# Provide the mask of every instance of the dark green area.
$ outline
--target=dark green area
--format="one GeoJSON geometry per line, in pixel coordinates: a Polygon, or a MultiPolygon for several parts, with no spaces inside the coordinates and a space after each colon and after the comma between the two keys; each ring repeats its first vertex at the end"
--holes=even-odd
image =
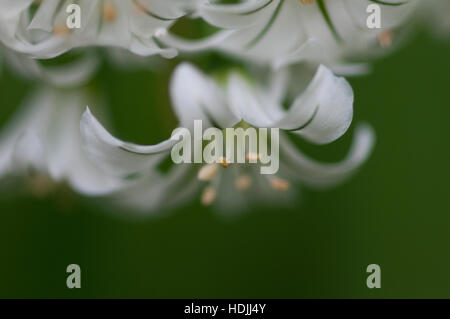
{"type": "MultiPolygon", "coordinates": [[[[377,133],[377,144],[374,154],[360,172],[352,180],[333,190],[319,192],[303,189],[300,204],[291,209],[255,210],[232,222],[224,222],[211,211],[195,203],[178,210],[168,217],[132,221],[115,216],[85,200],[61,197],[66,193],[41,200],[26,195],[0,198],[0,297],[196,297],[309,297],[369,298],[376,297],[450,297],[450,256],[448,252],[450,217],[449,192],[450,168],[450,153],[448,139],[450,135],[450,43],[441,44],[422,35],[398,52],[376,63],[372,75],[350,80],[355,92],[355,123],[366,121],[373,125],[377,133]],[[82,268],[82,289],[70,290],[65,287],[66,265],[77,262],[82,268]],[[370,290],[365,285],[367,264],[378,263],[382,269],[382,289],[370,290]]],[[[113,107],[113,120],[119,136],[141,143],[152,143],[168,135],[176,124],[173,115],[168,112],[167,76],[162,77],[143,71],[124,72],[105,66],[97,80],[108,93],[106,97],[113,107]]],[[[0,79],[0,122],[4,122],[24,95],[28,86],[7,74],[0,79]]],[[[332,145],[319,147],[302,144],[308,153],[325,160],[335,160],[343,157],[351,139],[351,133],[332,145]]]]}

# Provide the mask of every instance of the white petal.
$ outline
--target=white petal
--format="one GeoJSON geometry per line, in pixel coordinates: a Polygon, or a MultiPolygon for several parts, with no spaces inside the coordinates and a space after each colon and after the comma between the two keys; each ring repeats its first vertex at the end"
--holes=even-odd
{"type": "Polygon", "coordinates": [[[281,166],[280,171],[284,171],[286,175],[293,179],[310,186],[319,187],[326,187],[333,186],[341,182],[353,173],[364,163],[371,153],[375,142],[375,135],[372,128],[367,125],[359,125],[355,131],[352,146],[346,158],[342,161],[338,163],[320,163],[307,157],[284,135],[280,135],[280,154],[281,166]]]}
{"type": "Polygon", "coordinates": [[[235,74],[230,77],[228,88],[228,95],[231,107],[238,116],[247,122],[258,127],[274,127],[295,132],[310,141],[319,144],[329,143],[335,140],[345,133],[351,123],[353,114],[353,90],[345,79],[336,77],[325,66],[320,66],[311,82],[304,92],[298,96],[291,106],[288,111],[284,111],[278,101],[271,99],[252,86],[240,76],[235,74]]]}
{"type": "Polygon", "coordinates": [[[156,145],[144,146],[134,144],[122,141],[114,137],[109,133],[106,130],[90,112],[88,107],[82,117],[80,126],[86,152],[93,162],[108,173],[125,178],[134,174],[146,174],[148,169],[157,164],[166,153],[170,151],[176,141],[169,139],[162,142],[156,145]]]}
{"type": "MultiPolygon", "coordinates": [[[[26,100],[17,113],[8,121],[7,125],[3,127],[0,136],[0,176],[3,176],[13,172],[19,171],[23,169],[23,165],[18,166],[15,164],[21,163],[14,160],[14,154],[17,142],[21,139],[30,140],[33,138],[42,141],[44,129],[49,125],[51,107],[51,103],[45,103],[40,107],[36,105],[35,100],[37,99],[48,102],[50,101],[50,97],[46,91],[40,91],[36,94],[34,94],[26,100]]],[[[28,163],[39,167],[42,168],[41,162],[37,163],[28,163]]],[[[38,144],[42,144],[40,141],[38,144]]]]}
{"type": "Polygon", "coordinates": [[[8,50],[5,55],[8,62],[12,68],[23,76],[37,78],[38,80],[42,80],[57,87],[72,87],[86,82],[93,74],[97,70],[99,63],[98,57],[94,55],[87,55],[73,62],[58,66],[52,66],[48,67],[41,65],[39,61],[17,52],[12,52],[8,50]]]}
{"type": "Polygon", "coordinates": [[[283,129],[292,130],[314,143],[321,144],[332,142],[344,134],[350,125],[353,117],[353,108],[354,96],[352,88],[344,78],[334,76],[332,72],[324,66],[320,66],[314,78],[304,93],[297,98],[292,105],[284,118],[277,122],[276,125],[283,129]],[[302,129],[297,130],[298,126],[303,120],[302,129]]]}
{"type": "Polygon", "coordinates": [[[131,208],[144,216],[166,213],[167,210],[178,206],[193,198],[196,194],[201,184],[195,177],[196,168],[190,164],[180,164],[173,167],[166,173],[143,179],[137,184],[127,188],[113,195],[111,199],[116,206],[122,207],[128,210],[131,208]]]}
{"type": "Polygon", "coordinates": [[[16,15],[24,10],[30,6],[30,4],[34,2],[34,0],[2,0],[2,11],[0,11],[0,17],[16,16],[16,15]]]}
{"type": "Polygon", "coordinates": [[[34,170],[44,170],[46,165],[44,158],[44,149],[42,139],[38,136],[36,132],[30,131],[24,131],[17,139],[13,145],[12,154],[11,158],[13,167],[11,171],[27,171],[31,168],[34,170]]]}
{"type": "Polygon", "coordinates": [[[260,19],[267,17],[277,4],[279,0],[254,0],[252,1],[246,1],[235,4],[216,4],[209,2],[205,2],[199,9],[199,15],[206,21],[212,25],[222,28],[230,28],[234,29],[248,27],[258,23],[260,19]]]}
{"type": "Polygon", "coordinates": [[[170,90],[175,114],[180,120],[180,125],[189,129],[193,127],[194,120],[203,120],[204,129],[215,124],[221,127],[231,127],[239,121],[231,112],[226,103],[224,96],[217,86],[215,82],[204,75],[193,66],[185,63],[177,67],[173,75],[170,86],[170,90]]]}
{"type": "Polygon", "coordinates": [[[28,26],[28,29],[37,29],[49,32],[50,34],[53,30],[54,24],[54,16],[58,13],[56,12],[61,2],[60,0],[45,0],[40,3],[33,18],[28,26]]]}
{"type": "Polygon", "coordinates": [[[223,31],[218,32],[210,36],[197,40],[190,40],[178,37],[165,29],[158,29],[154,35],[165,45],[172,48],[185,52],[193,52],[200,51],[213,48],[219,46],[219,44],[227,40],[235,32],[229,30],[223,31]]]}
{"type": "Polygon", "coordinates": [[[257,93],[257,89],[252,86],[238,74],[232,74],[228,81],[228,91],[227,89],[229,103],[233,111],[239,118],[256,127],[271,127],[275,120],[263,107],[263,105],[267,105],[261,101],[257,93]]]}

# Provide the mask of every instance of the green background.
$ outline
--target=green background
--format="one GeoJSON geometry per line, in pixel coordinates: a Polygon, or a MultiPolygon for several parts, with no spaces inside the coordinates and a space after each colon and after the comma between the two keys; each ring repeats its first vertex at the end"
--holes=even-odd
{"type": "MultiPolygon", "coordinates": [[[[289,209],[257,209],[233,221],[225,221],[196,202],[175,212],[168,217],[133,220],[117,216],[85,200],[61,191],[45,199],[39,199],[29,195],[1,195],[0,203],[0,297],[55,297],[74,298],[85,297],[206,298],[232,297],[239,298],[299,298],[450,297],[450,259],[448,246],[450,241],[450,207],[449,203],[450,155],[448,139],[450,135],[450,43],[444,44],[421,33],[396,53],[375,63],[373,72],[368,76],[350,79],[356,95],[354,123],[365,121],[371,123],[377,132],[377,143],[373,156],[353,179],[332,190],[322,191],[302,190],[300,203],[289,209]],[[73,262],[82,267],[82,289],[69,290],[66,286],[66,266],[73,262]],[[382,271],[382,288],[371,290],[366,287],[366,266],[373,263],[380,264],[382,271]]],[[[123,71],[104,65],[95,82],[108,93],[107,98],[113,109],[113,121],[120,137],[142,143],[156,142],[171,132],[175,123],[172,115],[163,110],[168,109],[167,78],[143,70],[123,71]]],[[[28,91],[29,84],[5,72],[0,79],[1,122],[5,122],[28,91]]],[[[332,145],[318,147],[304,144],[308,153],[320,159],[335,160],[342,158],[347,150],[352,136],[351,132],[332,145]]]]}

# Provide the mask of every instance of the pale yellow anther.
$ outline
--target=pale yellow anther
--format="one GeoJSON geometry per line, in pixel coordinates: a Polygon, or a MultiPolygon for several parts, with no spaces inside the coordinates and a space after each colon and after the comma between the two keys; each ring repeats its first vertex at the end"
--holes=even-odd
{"type": "Polygon", "coordinates": [[[43,198],[48,196],[56,191],[57,186],[48,176],[42,175],[36,175],[38,176],[31,177],[29,180],[29,188],[32,194],[37,197],[39,198],[43,198]]]}
{"type": "Polygon", "coordinates": [[[252,162],[254,163],[258,161],[259,159],[260,161],[260,154],[256,153],[247,153],[246,155],[246,159],[248,162],[252,162]]]}
{"type": "Polygon", "coordinates": [[[135,8],[136,8],[138,12],[143,13],[147,12],[148,10],[140,1],[136,0],[135,2],[134,0],[135,8]]]}
{"type": "Polygon", "coordinates": [[[315,0],[300,0],[301,3],[305,5],[311,4],[315,2],[315,0]]]}
{"type": "Polygon", "coordinates": [[[235,181],[235,185],[238,190],[243,191],[248,190],[252,185],[252,179],[250,176],[246,175],[242,175],[238,177],[237,177],[235,181]]]}
{"type": "Polygon", "coordinates": [[[386,48],[390,47],[392,44],[394,35],[394,31],[392,30],[384,30],[379,34],[377,38],[378,42],[381,47],[386,48]]]}
{"type": "Polygon", "coordinates": [[[288,190],[290,188],[290,184],[289,182],[277,177],[273,177],[270,181],[272,188],[276,189],[274,190],[284,191],[288,190]]]}
{"type": "Polygon", "coordinates": [[[107,22],[112,22],[116,20],[117,16],[117,10],[115,5],[109,1],[107,2],[105,2],[102,9],[102,19],[107,22]]]}
{"type": "Polygon", "coordinates": [[[201,202],[204,206],[208,206],[212,204],[216,198],[217,194],[214,188],[210,186],[207,186],[203,191],[201,198],[201,202]]]}
{"type": "Polygon", "coordinates": [[[68,34],[70,33],[70,29],[64,24],[60,24],[62,25],[57,25],[53,27],[52,33],[55,35],[59,36],[63,36],[68,34]]]}
{"type": "Polygon", "coordinates": [[[220,160],[220,164],[223,168],[227,168],[231,163],[224,157],[221,157],[220,160]]]}
{"type": "Polygon", "coordinates": [[[199,171],[197,177],[200,181],[209,181],[211,180],[217,175],[219,168],[218,164],[214,163],[210,163],[212,164],[207,164],[202,167],[199,171]]]}

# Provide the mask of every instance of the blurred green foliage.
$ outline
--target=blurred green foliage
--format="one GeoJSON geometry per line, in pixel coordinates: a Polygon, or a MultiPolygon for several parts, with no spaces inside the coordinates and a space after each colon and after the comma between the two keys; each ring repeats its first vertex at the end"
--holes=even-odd
{"type": "MultiPolygon", "coordinates": [[[[449,121],[450,43],[442,44],[422,34],[393,55],[375,63],[373,73],[364,77],[349,79],[355,92],[355,123],[366,121],[373,125],[377,133],[377,144],[374,154],[360,172],[351,180],[332,190],[320,192],[302,189],[299,204],[289,209],[260,209],[249,212],[233,222],[225,222],[211,211],[195,202],[174,212],[169,217],[132,220],[114,215],[90,202],[64,191],[41,200],[30,195],[0,196],[0,297],[62,297],[215,298],[221,297],[296,298],[450,297],[449,286],[450,257],[448,253],[450,214],[448,182],[450,178],[449,121]],[[72,263],[80,264],[82,271],[82,289],[70,290],[66,288],[66,266],[72,263]],[[382,270],[382,289],[370,290],[365,285],[367,264],[378,263],[382,270]]],[[[112,108],[112,120],[117,134],[122,138],[141,143],[152,143],[167,137],[177,122],[170,111],[167,84],[170,76],[142,70],[121,71],[105,63],[94,82],[112,108]]],[[[0,124],[5,122],[29,90],[30,85],[5,72],[0,79],[0,124]]],[[[330,145],[319,147],[301,143],[306,152],[321,160],[335,160],[343,157],[351,140],[351,130],[344,138],[330,145]]]]}

